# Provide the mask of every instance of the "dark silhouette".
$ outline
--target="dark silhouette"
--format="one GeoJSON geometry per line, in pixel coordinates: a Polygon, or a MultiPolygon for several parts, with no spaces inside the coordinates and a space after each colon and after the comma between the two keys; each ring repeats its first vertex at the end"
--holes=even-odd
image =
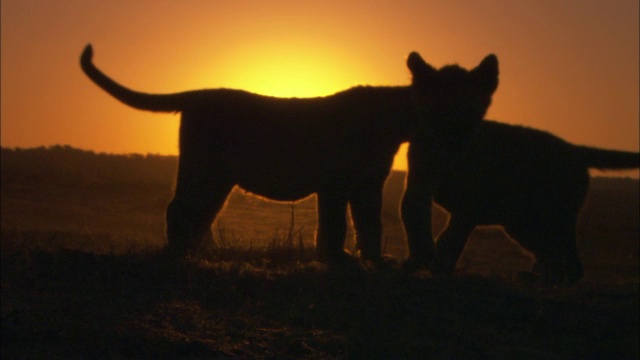
{"type": "Polygon", "coordinates": [[[114,186],[144,186],[148,185],[170,187],[177,167],[177,159],[173,156],[166,156],[149,154],[145,155],[137,154],[122,155],[98,153],[74,148],[68,145],[54,145],[56,146],[21,149],[0,148],[0,157],[3,170],[0,174],[0,180],[2,184],[37,183],[45,186],[49,184],[73,186],[95,184],[114,186]]]}
{"type": "Polygon", "coordinates": [[[576,224],[579,211],[583,205],[589,182],[588,168],[609,169],[625,169],[638,168],[640,164],[640,153],[604,150],[570,144],[557,137],[542,131],[483,120],[485,113],[498,84],[498,62],[495,56],[488,56],[477,69],[467,71],[457,66],[448,66],[436,71],[422,60],[418,54],[413,53],[408,60],[413,77],[413,87],[423,103],[432,104],[437,101],[437,106],[426,106],[423,110],[430,125],[411,142],[408,155],[409,170],[402,211],[410,249],[409,267],[427,265],[436,273],[452,273],[469,235],[476,225],[500,224],[522,246],[532,252],[538,258],[534,270],[546,284],[571,284],[583,277],[583,268],[578,257],[576,242],[576,224]],[[430,226],[432,198],[451,213],[448,227],[440,236],[434,248],[430,226]]]}
{"type": "Polygon", "coordinates": [[[346,210],[349,203],[361,257],[376,263],[380,261],[382,189],[396,153],[401,143],[409,140],[416,127],[410,87],[355,87],[331,96],[307,99],[286,99],[263,96],[237,90],[213,89],[162,95],[140,93],[128,89],[110,79],[92,64],[93,49],[88,44],[81,57],[82,70],[101,88],[125,104],[143,110],[171,112],[181,112],[179,163],[175,196],[167,209],[167,233],[170,253],[179,256],[195,251],[211,237],[210,225],[224,205],[230,191],[236,184],[253,193],[275,200],[297,200],[316,192],[318,199],[318,228],[316,234],[316,255],[320,261],[343,261],[348,259],[343,249],[346,227],[346,210]]]}

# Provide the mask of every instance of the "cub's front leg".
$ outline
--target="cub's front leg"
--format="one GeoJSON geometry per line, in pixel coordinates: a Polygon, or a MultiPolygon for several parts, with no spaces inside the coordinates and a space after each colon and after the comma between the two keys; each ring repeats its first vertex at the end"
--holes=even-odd
{"type": "Polygon", "coordinates": [[[347,226],[346,221],[346,211],[348,200],[347,195],[339,191],[325,191],[317,193],[318,215],[318,225],[316,233],[316,260],[332,265],[342,265],[351,262],[351,258],[344,250],[344,242],[346,235],[347,226]]]}
{"type": "Polygon", "coordinates": [[[421,267],[426,267],[430,269],[433,261],[435,252],[432,231],[432,196],[431,187],[427,179],[417,166],[413,166],[410,160],[404,195],[401,206],[401,214],[408,243],[409,251],[409,256],[404,266],[406,270],[411,271],[417,270],[421,267]]]}
{"type": "Polygon", "coordinates": [[[472,222],[466,220],[464,216],[459,216],[456,214],[452,214],[447,227],[443,233],[439,237],[436,243],[436,255],[432,270],[434,273],[447,275],[453,273],[457,262],[461,255],[470,234],[475,226],[472,222]]]}

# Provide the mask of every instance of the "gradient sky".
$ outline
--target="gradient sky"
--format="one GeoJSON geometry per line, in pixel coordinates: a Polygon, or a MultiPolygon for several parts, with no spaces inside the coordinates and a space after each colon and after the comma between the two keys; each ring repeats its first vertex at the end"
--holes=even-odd
{"type": "MultiPolygon", "coordinates": [[[[575,143],[634,151],[639,149],[639,5],[637,0],[473,0],[315,1],[293,0],[246,1],[165,0],[143,1],[107,0],[1,0],[1,145],[9,148],[62,144],[100,152],[177,154],[179,116],[138,111],[122,105],[91,83],[80,70],[77,59],[88,42],[94,45],[96,65],[125,86],[148,92],[172,92],[200,88],[232,87],[269,95],[302,97],[325,95],[359,84],[380,85],[406,85],[410,82],[404,59],[414,49],[435,67],[455,62],[465,67],[475,67],[487,53],[496,53],[500,62],[500,84],[488,116],[499,121],[529,126],[549,131],[575,143]]],[[[402,170],[406,165],[401,155],[394,166],[402,170]]]]}

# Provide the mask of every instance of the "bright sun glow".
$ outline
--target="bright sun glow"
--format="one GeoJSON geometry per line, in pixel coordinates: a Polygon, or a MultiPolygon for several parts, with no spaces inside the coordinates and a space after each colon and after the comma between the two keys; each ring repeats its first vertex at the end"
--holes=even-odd
{"type": "Polygon", "coordinates": [[[215,79],[218,83],[222,82],[226,86],[266,95],[281,97],[309,97],[329,95],[357,84],[357,68],[353,67],[354,60],[344,59],[336,48],[324,48],[315,43],[314,46],[297,43],[278,42],[280,43],[266,43],[238,49],[232,52],[221,66],[228,70],[223,74],[223,78],[215,79]]]}
{"type": "Polygon", "coordinates": [[[293,58],[287,58],[285,59],[274,59],[270,61],[261,63],[259,67],[255,68],[241,76],[241,81],[246,82],[251,91],[262,94],[281,97],[309,97],[327,95],[335,92],[341,90],[338,82],[332,79],[333,76],[316,63],[305,61],[297,61],[293,58]]]}

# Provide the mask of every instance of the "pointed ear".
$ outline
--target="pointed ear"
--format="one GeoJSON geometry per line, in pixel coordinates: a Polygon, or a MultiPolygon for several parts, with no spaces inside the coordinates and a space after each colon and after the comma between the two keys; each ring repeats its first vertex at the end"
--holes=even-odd
{"type": "Polygon", "coordinates": [[[411,72],[414,77],[427,76],[435,72],[435,69],[425,62],[420,55],[416,52],[411,52],[407,60],[407,66],[411,72]]]}
{"type": "Polygon", "coordinates": [[[476,68],[471,71],[480,83],[485,89],[489,95],[493,94],[496,90],[498,85],[498,77],[499,73],[498,64],[498,58],[493,54],[489,54],[491,55],[486,56],[476,68]]]}

